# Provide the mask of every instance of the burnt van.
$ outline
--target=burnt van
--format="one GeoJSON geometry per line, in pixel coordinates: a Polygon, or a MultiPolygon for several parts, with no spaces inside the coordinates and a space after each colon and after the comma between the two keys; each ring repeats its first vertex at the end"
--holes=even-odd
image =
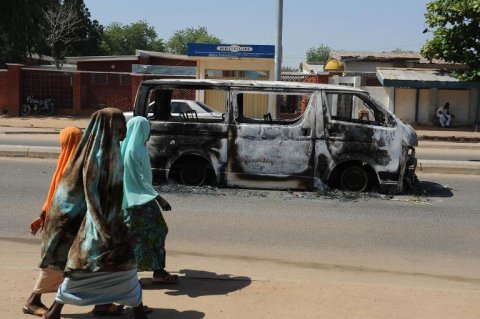
{"type": "Polygon", "coordinates": [[[357,192],[372,189],[390,192],[400,192],[413,183],[415,178],[417,136],[414,130],[385,108],[365,91],[346,86],[285,82],[237,80],[204,80],[163,79],[143,81],[139,87],[133,112],[133,116],[143,116],[150,119],[151,135],[147,144],[150,154],[154,178],[158,182],[173,180],[190,185],[215,184],[219,186],[255,188],[313,190],[329,186],[357,192]],[[207,109],[215,111],[216,117],[189,109],[172,112],[174,100],[195,100],[207,109]]]}

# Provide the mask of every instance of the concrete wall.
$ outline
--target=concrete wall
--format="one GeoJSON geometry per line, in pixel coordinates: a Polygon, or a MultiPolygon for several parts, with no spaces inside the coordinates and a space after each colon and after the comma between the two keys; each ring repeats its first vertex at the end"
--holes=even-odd
{"type": "Polygon", "coordinates": [[[452,126],[465,125],[473,124],[474,120],[473,118],[469,118],[470,108],[470,90],[438,90],[437,108],[447,102],[451,103],[450,104],[450,112],[456,116],[452,121],[452,126]]]}
{"type": "MultiPolygon", "coordinates": [[[[416,124],[427,125],[432,125],[435,118],[434,114],[438,107],[448,102],[450,103],[450,110],[456,117],[452,122],[452,126],[463,126],[475,124],[475,117],[477,114],[479,95],[480,89],[462,90],[432,89],[420,89],[418,93],[418,116],[416,124]]],[[[382,87],[360,87],[364,90],[370,93],[373,98],[380,102],[388,109],[393,112],[404,121],[411,124],[415,123],[415,113],[417,93],[417,89],[382,87]]]]}

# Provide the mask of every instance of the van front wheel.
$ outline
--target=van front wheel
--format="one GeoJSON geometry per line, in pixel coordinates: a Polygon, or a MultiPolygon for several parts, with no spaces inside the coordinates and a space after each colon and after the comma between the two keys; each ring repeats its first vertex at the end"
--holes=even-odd
{"type": "Polygon", "coordinates": [[[364,191],[367,187],[369,181],[367,172],[360,166],[356,165],[354,166],[349,166],[343,170],[340,176],[340,185],[343,190],[355,192],[360,192],[364,191]]]}
{"type": "Polygon", "coordinates": [[[206,169],[202,162],[198,161],[186,161],[181,167],[179,174],[180,179],[181,183],[188,185],[195,186],[199,186],[204,184],[206,180],[207,174],[206,169]]]}

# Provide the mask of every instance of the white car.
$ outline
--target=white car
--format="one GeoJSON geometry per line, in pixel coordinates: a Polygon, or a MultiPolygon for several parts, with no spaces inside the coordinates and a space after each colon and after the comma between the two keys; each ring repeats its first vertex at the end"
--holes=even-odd
{"type": "MultiPolygon", "coordinates": [[[[194,121],[200,119],[213,119],[220,120],[223,118],[223,114],[213,109],[209,106],[202,102],[198,101],[179,99],[171,99],[171,110],[170,119],[181,119],[187,121],[194,121]]],[[[149,110],[148,117],[152,119],[154,115],[153,110],[154,102],[149,103],[149,110]]],[[[124,112],[125,117],[127,121],[133,117],[133,112],[124,112]]]]}

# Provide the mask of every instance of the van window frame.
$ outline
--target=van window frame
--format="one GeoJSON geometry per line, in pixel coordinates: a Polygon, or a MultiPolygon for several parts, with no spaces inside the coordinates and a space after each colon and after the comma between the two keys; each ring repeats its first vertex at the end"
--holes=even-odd
{"type": "MultiPolygon", "coordinates": [[[[187,84],[178,83],[180,84],[170,84],[150,85],[146,86],[146,90],[143,91],[139,98],[141,99],[144,107],[141,113],[136,108],[134,111],[134,115],[140,115],[152,121],[169,122],[177,122],[172,120],[159,119],[158,112],[153,111],[154,116],[149,116],[149,110],[150,98],[153,91],[169,91],[170,93],[169,102],[173,101],[172,92],[177,89],[182,90],[201,90],[205,91],[210,90],[224,91],[225,93],[224,105],[225,109],[224,115],[222,119],[210,121],[204,119],[195,121],[197,123],[229,123],[231,117],[229,116],[230,110],[230,87],[223,85],[207,85],[203,84],[199,85],[191,84],[185,85],[187,84]]],[[[169,112],[167,113],[171,114],[171,106],[169,105],[165,107],[169,112]]],[[[185,123],[190,121],[181,121],[185,123]]],[[[156,100],[159,97],[155,97],[156,100]]]]}
{"type": "Polygon", "coordinates": [[[261,124],[284,125],[291,125],[300,122],[311,107],[314,99],[314,94],[319,90],[310,90],[291,88],[278,88],[268,87],[264,88],[254,87],[239,87],[231,89],[231,103],[233,107],[232,114],[233,121],[237,124],[252,124],[256,125],[261,124]],[[287,95],[308,96],[308,102],[304,111],[298,116],[292,119],[278,120],[271,119],[271,113],[264,114],[264,119],[256,118],[249,118],[243,117],[243,111],[240,115],[240,108],[238,102],[238,96],[245,93],[255,93],[268,95],[269,94],[287,95]],[[270,116],[270,119],[267,117],[270,116]]]}
{"type": "Polygon", "coordinates": [[[380,103],[371,97],[369,93],[344,90],[335,91],[337,90],[326,90],[322,93],[324,94],[324,99],[327,109],[328,118],[329,122],[333,122],[346,123],[358,125],[369,125],[377,127],[396,127],[397,124],[394,118],[388,110],[380,103]],[[329,102],[328,95],[332,95],[335,94],[339,95],[344,94],[348,94],[356,97],[360,99],[367,108],[371,110],[376,119],[376,114],[375,110],[380,113],[384,118],[384,122],[376,121],[368,121],[350,118],[350,119],[339,118],[335,118],[332,114],[332,106],[329,102]]]}

